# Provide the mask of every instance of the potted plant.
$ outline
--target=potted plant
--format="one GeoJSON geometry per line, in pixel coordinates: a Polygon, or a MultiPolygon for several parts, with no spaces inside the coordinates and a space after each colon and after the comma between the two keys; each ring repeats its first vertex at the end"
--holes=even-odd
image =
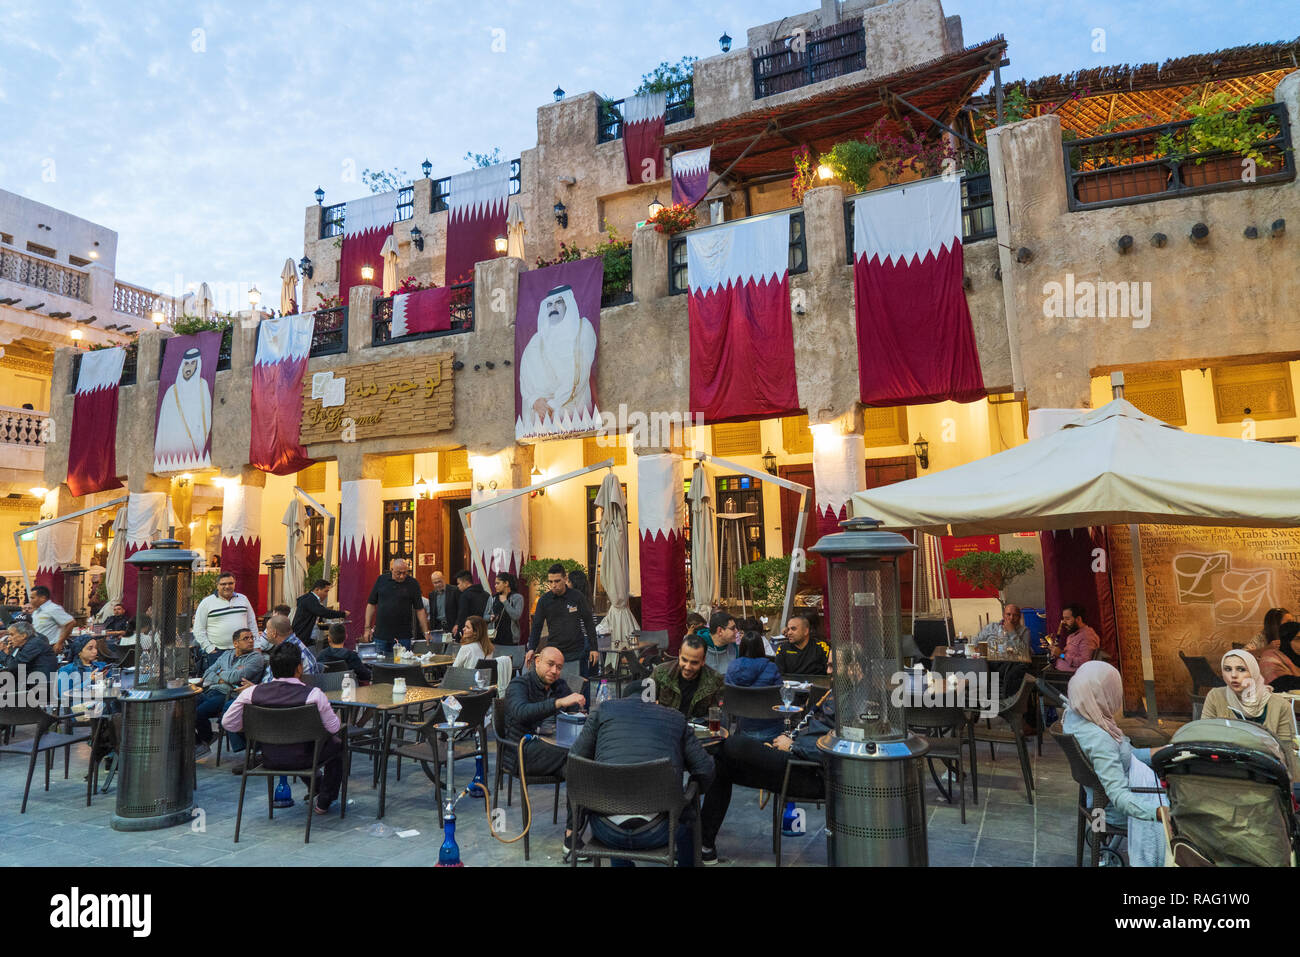
{"type": "MultiPolygon", "coordinates": [[[[1129,135],[1078,149],[1070,148],[1073,170],[1082,164],[1084,149],[1094,168],[1075,177],[1075,196],[1081,202],[1088,203],[1157,194],[1166,191],[1171,172],[1167,164],[1147,161],[1148,152],[1154,157],[1162,156],[1157,144],[1154,149],[1147,149],[1148,137],[1129,135]]],[[[1144,117],[1135,115],[1114,118],[1099,128],[1100,135],[1111,133],[1144,117]]]]}
{"type": "MultiPolygon", "coordinates": [[[[770,617],[780,614],[790,568],[791,556],[787,555],[753,561],[737,569],[735,574],[737,583],[747,591],[753,602],[755,617],[770,617]]],[[[815,558],[807,555],[804,573],[811,571],[815,566],[815,558]]]]}
{"type": "Polygon", "coordinates": [[[807,145],[803,145],[790,153],[796,170],[791,180],[792,197],[796,204],[801,204],[806,193],[818,185],[816,166],[812,157],[811,151],[807,145]]]}
{"type": "Polygon", "coordinates": [[[1024,550],[1014,549],[1000,552],[974,551],[949,559],[945,563],[945,568],[953,571],[965,582],[973,588],[981,590],[995,590],[1001,604],[1006,605],[1005,592],[1013,580],[1031,571],[1034,566],[1034,558],[1024,550]]]}
{"type": "Polygon", "coordinates": [[[677,203],[663,207],[652,216],[648,217],[646,221],[647,225],[653,225],[656,231],[672,235],[691,228],[696,224],[696,216],[694,208],[684,203],[677,203]]]}
{"type": "Polygon", "coordinates": [[[838,142],[826,153],[822,156],[822,162],[829,167],[837,178],[852,185],[856,192],[866,191],[881,158],[880,148],[876,143],[863,139],[855,139],[838,142]]]}
{"type": "Polygon", "coordinates": [[[1231,182],[1242,179],[1244,160],[1253,161],[1257,175],[1273,171],[1278,164],[1278,156],[1264,153],[1260,143],[1277,135],[1277,119],[1272,115],[1259,113],[1254,109],[1267,101],[1246,102],[1246,96],[1234,96],[1221,90],[1208,97],[1204,103],[1195,103],[1184,108],[1193,120],[1185,129],[1164,134],[1158,140],[1158,149],[1171,158],[1180,162],[1180,172],[1185,185],[1197,186],[1231,182]]]}

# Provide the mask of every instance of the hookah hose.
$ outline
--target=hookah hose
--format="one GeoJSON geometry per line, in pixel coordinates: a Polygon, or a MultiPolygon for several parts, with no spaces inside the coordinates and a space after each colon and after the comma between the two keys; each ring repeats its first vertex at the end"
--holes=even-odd
{"type": "MultiPolygon", "coordinates": [[[[523,753],[525,743],[532,739],[535,735],[524,735],[519,742],[517,753],[517,767],[525,811],[523,829],[519,835],[508,839],[500,836],[493,826],[491,800],[485,783],[480,786],[485,805],[485,813],[489,826],[489,832],[495,839],[504,844],[513,844],[527,835],[531,826],[531,806],[528,795],[523,753]]],[[[454,799],[453,804],[470,792],[472,782],[454,799]]]]}
{"type": "MultiPolygon", "coordinates": [[[[788,732],[792,746],[795,738],[806,726],[811,719],[814,710],[820,707],[832,693],[833,688],[827,690],[825,694],[811,707],[806,710],[804,715],[797,726],[788,732]]],[[[760,789],[759,800],[759,809],[764,810],[771,796],[769,792],[760,789]]],[[[769,741],[767,747],[774,747],[769,741]]]]}

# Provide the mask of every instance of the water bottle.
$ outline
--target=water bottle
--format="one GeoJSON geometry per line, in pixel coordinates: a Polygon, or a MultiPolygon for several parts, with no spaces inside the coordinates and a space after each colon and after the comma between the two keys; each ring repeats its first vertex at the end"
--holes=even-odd
{"type": "Polygon", "coordinates": [[[607,679],[602,679],[599,686],[591,711],[594,713],[600,708],[602,704],[609,700],[610,694],[607,679]]]}
{"type": "Polygon", "coordinates": [[[341,683],[341,690],[343,701],[354,701],[356,694],[356,681],[351,671],[344,674],[341,683]]]}
{"type": "Polygon", "coordinates": [[[788,801],[785,806],[782,816],[782,832],[783,836],[802,836],[802,833],[795,830],[796,814],[796,806],[794,801],[788,801]]]}
{"type": "Polygon", "coordinates": [[[455,826],[456,820],[453,801],[448,801],[445,806],[443,818],[444,824],[444,840],[440,847],[436,867],[462,867],[458,846],[455,839],[455,826]]]}

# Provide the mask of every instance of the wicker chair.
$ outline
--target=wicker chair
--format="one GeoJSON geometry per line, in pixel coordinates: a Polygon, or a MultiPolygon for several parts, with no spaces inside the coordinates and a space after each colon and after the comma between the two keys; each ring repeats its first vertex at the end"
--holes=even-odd
{"type": "Polygon", "coordinates": [[[372,684],[392,684],[397,677],[404,678],[408,687],[431,687],[430,682],[426,679],[423,667],[417,664],[403,665],[392,663],[377,662],[371,665],[372,673],[372,684]]]}
{"type": "Polygon", "coordinates": [[[1223,686],[1225,682],[1221,675],[1216,673],[1205,656],[1187,656],[1180,649],[1178,654],[1187,669],[1193,683],[1192,694],[1200,694],[1202,688],[1210,689],[1223,686]]]}
{"type": "MultiPolygon", "coordinates": [[[[693,835],[694,863],[699,866],[701,837],[697,785],[692,781],[683,792],[680,772],[674,768],[668,758],[639,764],[623,765],[605,764],[570,755],[566,766],[567,794],[574,821],[581,821],[583,812],[600,815],[635,814],[650,818],[662,814],[669,815],[668,840],[662,848],[627,850],[612,848],[593,839],[584,844],[581,856],[590,856],[598,868],[601,858],[616,858],[675,865],[676,834],[681,817],[688,807],[693,808],[693,835]]],[[[579,854],[570,856],[571,867],[578,866],[579,854]]]]}
{"type": "MultiPolygon", "coordinates": [[[[520,741],[506,737],[504,710],[504,699],[494,697],[493,704],[494,728],[497,744],[495,764],[496,768],[492,803],[494,808],[499,806],[499,790],[503,775],[507,777],[507,806],[511,805],[513,780],[519,774],[518,761],[520,741]]],[[[537,785],[554,784],[553,824],[558,822],[558,813],[560,785],[565,781],[560,775],[549,776],[531,775],[527,783],[537,785]]],[[[525,862],[530,859],[530,836],[525,832],[524,841],[525,862]]],[[[530,826],[531,820],[525,823],[530,826]]]]}
{"type": "Polygon", "coordinates": [[[974,729],[974,737],[977,742],[989,743],[991,759],[996,760],[995,744],[1000,743],[1016,746],[1028,802],[1031,806],[1034,802],[1034,785],[1028,746],[1024,730],[1025,721],[1036,680],[1026,673],[1016,694],[1004,703],[999,712],[998,719],[1007,723],[1007,728],[983,726],[977,723],[974,729]]]}
{"type": "Polygon", "coordinates": [[[0,727],[10,733],[17,728],[31,727],[35,729],[32,737],[16,741],[10,740],[0,746],[0,754],[29,754],[30,758],[20,813],[25,813],[38,755],[45,754],[45,774],[44,789],[48,792],[55,751],[65,749],[65,780],[69,776],[70,747],[90,740],[90,728],[77,728],[68,733],[61,733],[50,730],[62,719],[39,708],[29,707],[0,707],[0,727]]]}
{"type": "Polygon", "coordinates": [[[973,775],[975,760],[975,743],[965,711],[955,707],[943,708],[924,708],[904,709],[904,720],[907,727],[923,734],[929,743],[929,748],[925,756],[931,774],[936,786],[948,802],[952,803],[953,775],[955,771],[960,797],[961,823],[966,823],[965,781],[967,772],[962,750],[970,751],[973,783],[972,803],[977,804],[977,779],[973,775]],[[941,783],[934,767],[933,761],[941,761],[947,769],[948,788],[941,783]]]}
{"type": "Polygon", "coordinates": [[[487,759],[486,718],[496,698],[494,691],[466,693],[457,697],[463,707],[458,718],[470,727],[452,738],[451,757],[448,759],[448,746],[434,726],[446,720],[441,703],[429,713],[428,719],[421,722],[406,722],[390,721],[387,727],[381,761],[378,817],[382,818],[385,812],[388,762],[391,754],[398,757],[397,778],[400,782],[401,762],[403,758],[419,761],[426,775],[435,785],[436,806],[441,809],[443,805],[442,767],[447,761],[475,757],[487,759]],[[454,744],[472,734],[476,736],[477,747],[472,751],[456,753],[454,744]],[[415,733],[414,739],[404,739],[403,734],[407,730],[415,733]]]}

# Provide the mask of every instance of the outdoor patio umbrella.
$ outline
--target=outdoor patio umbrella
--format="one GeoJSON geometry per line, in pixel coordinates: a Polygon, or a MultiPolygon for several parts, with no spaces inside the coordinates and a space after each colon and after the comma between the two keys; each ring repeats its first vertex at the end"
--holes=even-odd
{"type": "Polygon", "coordinates": [[[696,612],[707,619],[716,603],[718,586],[714,537],[715,519],[710,488],[702,463],[697,463],[692,476],[688,498],[690,503],[691,551],[691,572],[693,599],[696,612]]]}
{"type": "Polygon", "coordinates": [[[297,272],[293,259],[287,258],[282,273],[282,284],[280,296],[280,311],[282,315],[293,315],[298,313],[297,298],[297,272]]]}
{"type": "Polygon", "coordinates": [[[196,307],[198,316],[205,318],[211,313],[214,305],[213,295],[210,286],[205,282],[201,283],[197,297],[196,307]]]}
{"type": "Polygon", "coordinates": [[[305,560],[305,546],[303,524],[304,510],[296,496],[291,498],[281,522],[286,527],[285,560],[283,571],[283,601],[292,606],[302,592],[306,573],[305,560]]]}
{"type": "Polygon", "coordinates": [[[397,266],[398,260],[397,244],[394,236],[390,234],[381,249],[381,256],[383,261],[382,282],[382,291],[384,296],[392,296],[398,286],[397,266]]]}
{"type": "Polygon", "coordinates": [[[610,599],[610,608],[601,624],[609,630],[612,650],[616,651],[631,647],[631,635],[640,627],[629,607],[629,589],[630,585],[627,506],[619,480],[611,469],[606,475],[594,503],[601,511],[600,522],[601,551],[598,569],[599,582],[610,599]]]}
{"type": "MultiPolygon", "coordinates": [[[[1292,527],[1300,524],[1300,449],[1276,444],[1186,433],[1146,414],[1121,398],[1066,423],[1059,430],[998,454],[934,474],[853,494],[853,514],[881,519],[884,529],[914,528],[933,534],[973,535],[1072,528],[1093,525],[1130,524],[1135,580],[1144,581],[1137,524],[1261,527],[1292,527]]],[[[1137,589],[1137,607],[1149,716],[1155,716],[1154,682],[1144,590],[1137,589]]]]}
{"type": "Polygon", "coordinates": [[[105,561],[105,583],[108,599],[100,614],[101,619],[105,619],[112,614],[112,605],[123,599],[125,572],[124,562],[127,544],[127,507],[125,504],[118,508],[112,524],[113,535],[105,561]]]}
{"type": "Polygon", "coordinates": [[[524,244],[524,236],[526,231],[521,204],[517,201],[512,201],[510,205],[507,217],[507,249],[506,256],[514,258],[525,259],[524,244]]]}

